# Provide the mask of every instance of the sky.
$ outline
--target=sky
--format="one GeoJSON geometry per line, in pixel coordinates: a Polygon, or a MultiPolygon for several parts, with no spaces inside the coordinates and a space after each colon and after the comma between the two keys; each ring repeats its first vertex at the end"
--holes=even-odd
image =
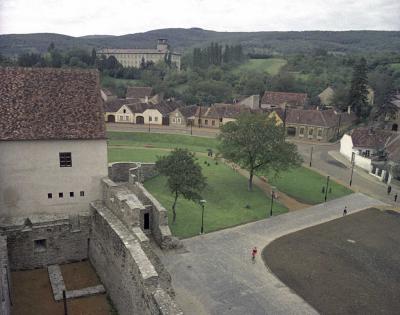
{"type": "Polygon", "coordinates": [[[213,0],[53,0],[0,0],[0,34],[21,33],[57,33],[78,36],[98,34],[119,35],[143,32],[155,29],[166,28],[185,28],[198,27],[210,30],[221,31],[291,31],[314,30],[400,30],[400,0],[213,0]]]}

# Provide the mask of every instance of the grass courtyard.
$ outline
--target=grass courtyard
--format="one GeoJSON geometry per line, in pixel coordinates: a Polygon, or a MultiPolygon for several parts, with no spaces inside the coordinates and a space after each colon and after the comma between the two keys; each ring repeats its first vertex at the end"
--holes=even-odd
{"type": "MultiPolygon", "coordinates": [[[[260,219],[267,217],[267,209],[271,201],[257,186],[252,193],[247,191],[247,178],[235,172],[231,168],[220,162],[217,166],[214,160],[206,156],[208,148],[217,150],[218,140],[213,138],[194,137],[183,135],[122,132],[108,132],[109,162],[129,161],[155,162],[158,156],[166,155],[175,147],[187,148],[196,153],[208,182],[208,186],[205,191],[203,196],[207,201],[205,216],[205,231],[208,232],[260,219]],[[210,165],[204,164],[206,160],[210,165]]],[[[302,167],[282,173],[277,178],[269,177],[268,182],[279,190],[303,203],[316,204],[324,201],[324,195],[321,191],[326,182],[326,178],[311,170],[302,167]]],[[[199,233],[201,221],[201,207],[183,199],[179,199],[177,207],[177,223],[170,226],[174,234],[180,237],[189,237],[199,233]]],[[[166,179],[160,176],[144,182],[146,187],[169,211],[172,205],[172,197],[166,186],[166,179]]],[[[349,189],[330,180],[331,193],[328,189],[328,201],[351,193],[349,189]]],[[[274,208],[274,213],[278,214],[288,210],[283,206],[278,204],[274,208]]]]}

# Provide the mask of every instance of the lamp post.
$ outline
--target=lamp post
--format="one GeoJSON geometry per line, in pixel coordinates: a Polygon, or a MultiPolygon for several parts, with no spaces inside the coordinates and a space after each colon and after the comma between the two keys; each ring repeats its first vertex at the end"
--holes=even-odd
{"type": "Polygon", "coordinates": [[[312,167],[312,160],[313,150],[313,146],[311,146],[311,150],[310,159],[309,166],[312,167]]]}
{"type": "Polygon", "coordinates": [[[192,136],[192,134],[193,120],[190,120],[190,133],[192,136]]]}
{"type": "Polygon", "coordinates": [[[150,121],[149,119],[148,126],[148,131],[150,134],[150,121]]]}
{"type": "Polygon", "coordinates": [[[353,175],[355,160],[355,152],[352,152],[351,164],[352,166],[351,171],[351,175],[349,185],[350,186],[352,185],[353,175]]]}
{"type": "Polygon", "coordinates": [[[272,217],[273,213],[273,203],[275,196],[275,187],[271,187],[271,197],[270,212],[270,217],[272,217]]]}
{"type": "Polygon", "coordinates": [[[203,234],[204,230],[204,209],[206,201],[207,200],[202,199],[201,201],[200,199],[200,204],[202,208],[202,213],[201,228],[200,234],[203,234]]]}
{"type": "Polygon", "coordinates": [[[325,198],[324,199],[326,203],[327,199],[328,189],[330,176],[328,174],[327,179],[325,193],[325,198]]]}

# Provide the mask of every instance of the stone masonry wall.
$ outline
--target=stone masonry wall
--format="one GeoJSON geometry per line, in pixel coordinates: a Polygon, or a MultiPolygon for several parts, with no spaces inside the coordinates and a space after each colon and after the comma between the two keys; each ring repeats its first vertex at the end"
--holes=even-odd
{"type": "Polygon", "coordinates": [[[7,241],[9,254],[10,266],[11,270],[19,270],[39,268],[52,264],[57,264],[83,260],[88,257],[88,245],[90,226],[90,215],[88,213],[83,215],[69,216],[65,215],[41,216],[30,216],[29,219],[19,218],[8,218],[0,221],[0,227],[7,236],[7,241]]]}
{"type": "Polygon", "coordinates": [[[118,162],[114,163],[110,163],[108,173],[110,179],[115,182],[128,182],[129,176],[131,174],[135,175],[138,181],[142,182],[157,175],[158,174],[155,168],[155,163],[130,162],[118,162]]]}
{"type": "Polygon", "coordinates": [[[10,276],[10,272],[8,259],[7,242],[5,236],[0,235],[0,315],[11,315],[10,305],[11,301],[10,300],[10,287],[9,287],[11,279],[10,276]]]}
{"type": "Polygon", "coordinates": [[[97,271],[105,287],[120,315],[130,315],[134,314],[149,315],[165,314],[172,315],[183,314],[179,307],[160,285],[160,281],[159,276],[155,268],[141,247],[140,240],[101,202],[91,203],[93,211],[92,231],[89,249],[89,259],[97,271]]]}

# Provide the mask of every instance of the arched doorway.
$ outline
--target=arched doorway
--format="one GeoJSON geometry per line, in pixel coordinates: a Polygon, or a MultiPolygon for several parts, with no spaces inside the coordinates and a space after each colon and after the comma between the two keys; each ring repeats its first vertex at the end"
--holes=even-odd
{"type": "Polygon", "coordinates": [[[107,122],[114,123],[115,123],[115,115],[108,115],[107,120],[107,122]]]}
{"type": "Polygon", "coordinates": [[[142,116],[137,116],[136,119],[136,124],[144,124],[144,117],[142,116]]]}
{"type": "Polygon", "coordinates": [[[396,123],[395,122],[392,126],[392,131],[398,131],[398,124],[396,123]]]}
{"type": "Polygon", "coordinates": [[[294,127],[287,127],[287,135],[290,136],[295,136],[296,134],[296,128],[294,127]]]}

